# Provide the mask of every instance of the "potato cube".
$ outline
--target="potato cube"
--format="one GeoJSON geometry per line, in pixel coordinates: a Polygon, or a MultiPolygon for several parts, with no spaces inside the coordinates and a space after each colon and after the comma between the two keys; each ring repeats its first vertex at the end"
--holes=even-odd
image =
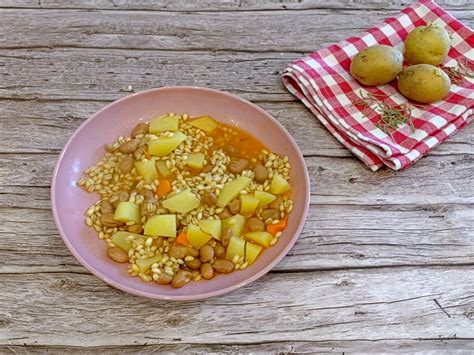
{"type": "Polygon", "coordinates": [[[122,222],[128,222],[132,221],[138,224],[140,223],[140,211],[139,206],[131,202],[121,202],[117,207],[115,212],[114,215],[114,220],[122,222]]]}
{"type": "Polygon", "coordinates": [[[245,225],[246,219],[244,216],[238,214],[231,217],[225,218],[227,219],[222,220],[222,233],[225,233],[226,229],[230,228],[232,232],[232,235],[239,237],[242,233],[243,229],[245,225]]]}
{"type": "Polygon", "coordinates": [[[183,142],[187,139],[186,135],[179,131],[175,132],[173,137],[159,137],[156,139],[150,140],[148,144],[148,150],[150,154],[158,156],[166,156],[174,150],[183,142]]]}
{"type": "Polygon", "coordinates": [[[231,260],[233,259],[236,254],[240,257],[238,258],[246,256],[245,255],[245,244],[246,244],[245,240],[235,236],[232,236],[229,242],[229,244],[227,248],[226,255],[225,254],[226,259],[231,260]]]}
{"type": "Polygon", "coordinates": [[[273,237],[270,233],[266,232],[262,232],[258,231],[259,232],[250,232],[245,234],[244,236],[246,239],[265,247],[269,247],[270,245],[269,244],[273,237]]]}
{"type": "Polygon", "coordinates": [[[118,232],[114,234],[111,238],[112,242],[118,247],[127,252],[128,252],[128,250],[132,248],[132,241],[127,239],[130,235],[134,235],[135,239],[139,239],[144,240],[144,236],[137,234],[124,231],[118,231],[118,232]]]}
{"type": "Polygon", "coordinates": [[[201,201],[189,190],[185,190],[175,194],[168,198],[162,202],[163,207],[173,212],[186,213],[198,207],[201,201]]]}
{"type": "Polygon", "coordinates": [[[154,263],[158,263],[163,257],[161,254],[157,254],[157,255],[150,257],[142,259],[137,259],[135,262],[136,264],[139,268],[139,272],[142,273],[146,273],[151,267],[154,263]]]}
{"type": "Polygon", "coordinates": [[[291,188],[287,180],[284,179],[281,175],[277,174],[275,174],[272,179],[270,187],[270,192],[274,194],[282,194],[291,190],[291,188]]]}
{"type": "Polygon", "coordinates": [[[248,242],[246,243],[245,254],[245,261],[249,263],[249,264],[253,264],[256,259],[262,250],[262,246],[248,242]]]}
{"type": "Polygon", "coordinates": [[[221,237],[222,224],[221,220],[215,219],[208,219],[204,220],[199,220],[198,224],[202,231],[211,235],[216,239],[220,241],[221,237]]]}
{"type": "Polygon", "coordinates": [[[258,207],[263,207],[269,204],[275,200],[276,198],[276,196],[270,193],[263,191],[255,191],[254,195],[259,201],[259,203],[258,207]]]}
{"type": "Polygon", "coordinates": [[[136,161],[134,164],[138,174],[143,177],[145,181],[150,182],[158,178],[158,174],[156,169],[154,160],[147,160],[145,161],[136,161]]]}
{"type": "Polygon", "coordinates": [[[199,250],[199,249],[207,243],[212,237],[211,235],[202,231],[198,226],[191,224],[187,226],[187,240],[194,248],[199,250]]]}
{"type": "Polygon", "coordinates": [[[240,195],[241,204],[241,208],[240,213],[241,214],[245,216],[251,216],[255,211],[259,203],[258,199],[252,196],[248,195],[240,195]]]}
{"type": "Polygon", "coordinates": [[[208,116],[203,116],[198,118],[197,118],[189,122],[190,125],[196,127],[205,131],[209,133],[212,133],[217,126],[217,125],[216,121],[212,118],[208,116]]]}
{"type": "Polygon", "coordinates": [[[168,131],[177,131],[179,128],[179,117],[177,116],[173,116],[163,115],[158,117],[154,118],[150,121],[149,129],[150,133],[154,134],[156,133],[168,131]]]}
{"type": "Polygon", "coordinates": [[[156,215],[148,219],[145,225],[144,230],[144,234],[154,236],[169,237],[176,238],[176,216],[172,214],[166,215],[156,215]]]}
{"type": "Polygon", "coordinates": [[[221,192],[218,197],[217,206],[223,208],[231,201],[241,193],[239,192],[247,188],[250,184],[252,180],[248,177],[242,176],[234,180],[225,184],[221,192]]]}
{"type": "Polygon", "coordinates": [[[160,161],[156,161],[155,166],[158,172],[158,173],[161,177],[162,178],[166,178],[164,179],[171,177],[173,173],[171,171],[166,165],[165,161],[158,160],[160,161]]]}
{"type": "Polygon", "coordinates": [[[205,157],[203,153],[192,153],[194,154],[190,154],[186,162],[186,164],[192,168],[197,169],[202,169],[204,165],[204,163],[205,157]]]}

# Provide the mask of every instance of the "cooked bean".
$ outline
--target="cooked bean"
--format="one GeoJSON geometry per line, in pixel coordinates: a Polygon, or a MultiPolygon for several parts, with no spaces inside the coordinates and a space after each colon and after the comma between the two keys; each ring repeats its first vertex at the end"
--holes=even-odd
{"type": "Polygon", "coordinates": [[[149,125],[146,123],[138,123],[133,129],[130,136],[135,137],[140,134],[147,134],[149,131],[149,125]]]}
{"type": "Polygon", "coordinates": [[[172,287],[177,288],[183,287],[185,285],[191,281],[191,274],[189,271],[181,270],[174,275],[174,276],[171,283],[172,287]]]}
{"type": "Polygon", "coordinates": [[[208,245],[204,245],[200,250],[200,257],[201,261],[206,262],[211,261],[214,256],[214,250],[212,246],[208,245]]]}
{"type": "Polygon", "coordinates": [[[201,262],[198,258],[196,258],[190,261],[185,261],[185,264],[189,269],[194,270],[198,270],[200,267],[202,263],[201,262]]]}
{"type": "Polygon", "coordinates": [[[121,249],[117,247],[112,247],[107,249],[107,253],[110,258],[115,261],[120,263],[124,263],[128,261],[128,254],[124,251],[121,249]]]}
{"type": "Polygon", "coordinates": [[[274,219],[274,220],[279,218],[280,214],[279,210],[270,208],[272,209],[266,209],[261,212],[262,217],[264,221],[270,218],[274,219]]]}
{"type": "Polygon", "coordinates": [[[227,145],[224,149],[225,152],[230,156],[237,156],[239,153],[239,149],[236,147],[232,145],[227,145]]]}
{"type": "Polygon", "coordinates": [[[119,151],[123,153],[128,154],[132,153],[137,149],[139,144],[139,140],[137,139],[132,139],[130,140],[125,142],[118,147],[119,151]]]}
{"type": "Polygon", "coordinates": [[[227,260],[222,260],[220,259],[215,261],[213,266],[216,272],[221,273],[227,274],[232,272],[234,269],[234,265],[231,261],[227,260]]]}
{"type": "Polygon", "coordinates": [[[239,174],[249,166],[249,161],[246,159],[241,158],[241,159],[236,160],[232,161],[231,162],[229,165],[229,170],[230,172],[235,174],[239,174]]]}
{"type": "Polygon", "coordinates": [[[167,285],[171,283],[173,278],[172,276],[166,273],[162,272],[159,276],[156,282],[161,285],[167,285]]]}
{"type": "Polygon", "coordinates": [[[168,252],[170,257],[173,257],[177,259],[184,259],[187,253],[187,248],[186,246],[178,245],[174,245],[170,247],[169,252],[168,252]]]}
{"type": "Polygon", "coordinates": [[[281,196],[277,196],[277,197],[273,202],[268,205],[268,208],[276,209],[279,210],[280,205],[283,201],[283,198],[281,196]]]}
{"type": "Polygon", "coordinates": [[[207,173],[211,171],[213,171],[211,170],[215,167],[212,165],[207,165],[203,168],[202,172],[205,173],[207,173]]]}
{"type": "Polygon", "coordinates": [[[134,159],[137,160],[141,160],[142,156],[143,155],[147,148],[147,146],[145,145],[137,148],[137,149],[133,154],[134,159]]]}
{"type": "Polygon", "coordinates": [[[226,208],[224,208],[223,212],[219,213],[218,215],[221,220],[232,216],[232,215],[228,209],[226,208]]]}
{"type": "Polygon", "coordinates": [[[140,225],[137,224],[135,225],[130,226],[127,228],[128,232],[139,234],[141,234],[143,231],[143,227],[140,225]]]}
{"type": "Polygon", "coordinates": [[[219,257],[225,254],[225,249],[222,245],[221,243],[217,243],[215,247],[214,248],[214,253],[216,257],[219,257]]]}
{"type": "Polygon", "coordinates": [[[154,238],[153,245],[157,246],[158,248],[162,246],[164,243],[164,238],[162,237],[156,237],[158,238],[154,238]]]}
{"type": "Polygon", "coordinates": [[[227,247],[232,236],[232,230],[229,228],[227,228],[221,236],[221,244],[225,247],[227,247]]]}
{"type": "Polygon", "coordinates": [[[199,251],[189,246],[187,248],[187,254],[185,254],[189,256],[198,257],[199,255],[199,251]]]}
{"type": "Polygon", "coordinates": [[[250,218],[247,222],[247,224],[248,228],[252,231],[263,231],[265,230],[265,226],[264,222],[259,219],[254,217],[255,218],[250,218]]]}
{"type": "Polygon", "coordinates": [[[118,196],[118,199],[111,204],[116,208],[120,202],[124,202],[128,201],[129,197],[129,193],[126,191],[120,191],[117,196],[118,196]]]}
{"type": "Polygon", "coordinates": [[[214,270],[213,266],[209,263],[205,263],[201,265],[200,272],[203,278],[208,280],[213,278],[214,276],[214,270]]]}
{"type": "Polygon", "coordinates": [[[266,167],[260,164],[257,165],[253,168],[255,175],[254,177],[256,182],[261,183],[262,183],[267,179],[268,175],[268,171],[266,167]]]}
{"type": "Polygon", "coordinates": [[[205,192],[202,197],[202,203],[209,206],[215,206],[217,202],[217,197],[215,193],[208,191],[209,192],[205,192]]]}
{"type": "Polygon", "coordinates": [[[230,213],[234,215],[239,213],[241,205],[241,203],[239,199],[234,199],[228,204],[227,208],[229,209],[230,213]]]}
{"type": "Polygon", "coordinates": [[[132,171],[134,162],[133,158],[131,155],[127,155],[123,157],[123,158],[120,162],[119,167],[120,171],[124,173],[128,173],[132,171]]]}
{"type": "Polygon", "coordinates": [[[114,153],[117,149],[111,144],[106,144],[105,146],[105,150],[110,153],[114,153]]]}
{"type": "Polygon", "coordinates": [[[112,213],[106,213],[101,215],[101,224],[107,227],[116,227],[124,223],[114,220],[114,214],[112,213]]]}
{"type": "Polygon", "coordinates": [[[112,204],[107,200],[105,200],[101,202],[101,213],[112,213],[114,212],[114,208],[112,204]]]}

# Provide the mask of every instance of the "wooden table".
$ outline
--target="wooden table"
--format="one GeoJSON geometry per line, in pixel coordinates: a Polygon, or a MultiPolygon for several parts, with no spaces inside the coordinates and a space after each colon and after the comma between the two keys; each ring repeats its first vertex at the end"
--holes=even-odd
{"type": "MultiPolygon", "coordinates": [[[[290,60],[373,26],[406,5],[406,1],[301,1],[211,0],[193,4],[186,1],[76,0],[0,0],[0,277],[0,352],[119,351],[261,351],[295,352],[338,351],[457,349],[474,349],[474,150],[472,125],[442,144],[406,172],[369,171],[331,136],[317,120],[281,86],[281,73],[290,60]],[[72,256],[59,237],[50,211],[50,182],[56,159],[67,139],[84,120],[104,105],[129,93],[122,90],[130,84],[135,91],[170,85],[196,85],[229,91],[254,102],[275,116],[296,139],[306,158],[311,180],[311,207],[304,231],[292,251],[274,270],[260,280],[227,295],[195,303],[168,303],[141,298],[113,289],[87,271],[72,256]]],[[[467,25],[474,26],[474,3],[469,0],[446,1],[442,4],[467,25]]]]}

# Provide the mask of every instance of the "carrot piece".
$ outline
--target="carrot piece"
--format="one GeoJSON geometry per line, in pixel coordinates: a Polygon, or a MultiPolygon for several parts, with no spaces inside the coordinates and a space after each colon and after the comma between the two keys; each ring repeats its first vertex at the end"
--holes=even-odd
{"type": "Polygon", "coordinates": [[[286,227],[287,225],[288,215],[286,215],[276,224],[271,224],[267,226],[267,230],[270,234],[274,235],[278,232],[283,231],[286,227]]]}
{"type": "Polygon", "coordinates": [[[152,155],[147,151],[145,151],[144,154],[146,159],[148,159],[148,160],[152,158],[152,155]]]}
{"type": "Polygon", "coordinates": [[[187,238],[187,236],[185,232],[184,231],[180,233],[176,239],[175,243],[180,244],[186,246],[188,245],[187,238]]]}
{"type": "Polygon", "coordinates": [[[156,193],[158,197],[163,197],[167,195],[171,190],[171,183],[169,180],[163,179],[159,181],[159,184],[156,189],[156,193]]]}

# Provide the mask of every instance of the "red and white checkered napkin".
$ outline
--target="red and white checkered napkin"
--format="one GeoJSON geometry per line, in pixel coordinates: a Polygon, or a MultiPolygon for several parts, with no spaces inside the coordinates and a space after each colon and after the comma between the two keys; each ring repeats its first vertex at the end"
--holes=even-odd
{"type": "Polygon", "coordinates": [[[372,108],[363,114],[364,109],[353,104],[364,94],[371,93],[389,96],[383,101],[389,104],[402,104],[408,101],[397,91],[396,83],[377,87],[364,87],[351,77],[349,71],[351,60],[359,51],[369,46],[377,44],[390,45],[402,50],[404,41],[408,33],[416,27],[431,22],[440,25],[452,34],[451,48],[445,66],[457,66],[457,61],[474,60],[474,31],[457,20],[433,2],[423,0],[408,7],[395,17],[387,19],[379,26],[371,28],[366,32],[311,54],[290,64],[283,76],[283,81],[288,90],[305,104],[337,139],[374,171],[385,165],[395,170],[407,168],[434,147],[465,126],[472,120],[474,109],[474,80],[466,78],[460,83],[452,86],[449,95],[442,101],[421,107],[409,104],[414,130],[404,123],[388,136],[374,124],[381,118],[372,108]]]}

